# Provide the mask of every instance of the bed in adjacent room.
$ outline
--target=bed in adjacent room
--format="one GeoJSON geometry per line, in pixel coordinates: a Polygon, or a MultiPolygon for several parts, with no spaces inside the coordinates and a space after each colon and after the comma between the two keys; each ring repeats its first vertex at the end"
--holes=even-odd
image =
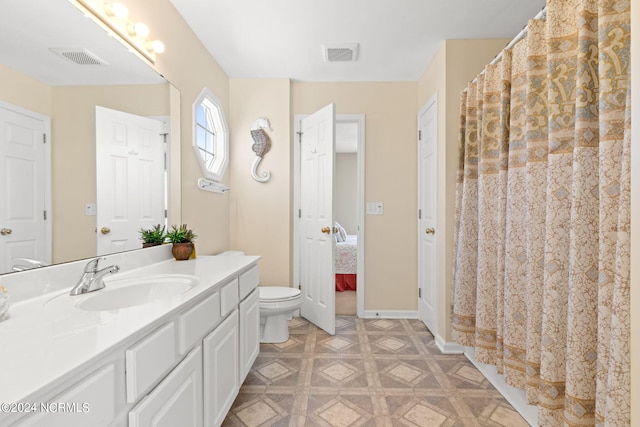
{"type": "Polygon", "coordinates": [[[357,273],[357,235],[346,235],[343,241],[337,241],[336,244],[335,270],[336,274],[336,291],[341,292],[348,290],[352,291],[356,291],[357,273]]]}

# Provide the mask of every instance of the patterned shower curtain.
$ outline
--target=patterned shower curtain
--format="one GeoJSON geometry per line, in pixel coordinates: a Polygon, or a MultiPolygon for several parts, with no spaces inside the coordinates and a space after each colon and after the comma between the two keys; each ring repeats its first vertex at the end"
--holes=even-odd
{"type": "Polygon", "coordinates": [[[630,425],[629,293],[630,169],[630,0],[547,0],[546,19],[530,20],[526,37],[504,52],[500,61],[490,65],[461,93],[461,118],[455,226],[453,337],[460,344],[473,347],[479,362],[496,365],[508,384],[525,390],[529,403],[539,405],[539,422],[541,426],[630,425]]]}

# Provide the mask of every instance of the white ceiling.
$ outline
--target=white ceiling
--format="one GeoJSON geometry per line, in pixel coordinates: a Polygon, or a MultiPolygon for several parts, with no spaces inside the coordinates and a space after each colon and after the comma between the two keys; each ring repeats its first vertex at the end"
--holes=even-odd
{"type": "Polygon", "coordinates": [[[271,0],[170,0],[175,6],[228,76],[242,78],[289,78],[300,81],[417,81],[444,39],[512,38],[545,6],[546,0],[271,0]],[[338,62],[328,63],[323,61],[322,45],[329,43],[359,43],[359,59],[355,62],[338,62]]]}

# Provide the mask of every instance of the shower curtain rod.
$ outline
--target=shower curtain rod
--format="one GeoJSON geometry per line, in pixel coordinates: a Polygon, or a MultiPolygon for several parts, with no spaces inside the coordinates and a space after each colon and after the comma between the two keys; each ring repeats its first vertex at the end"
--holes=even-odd
{"type": "MultiPolygon", "coordinates": [[[[498,53],[490,63],[492,65],[499,61],[503,56],[503,51],[510,49],[519,41],[523,39],[527,35],[528,25],[525,25],[521,31],[508,43],[502,51],[498,53]]],[[[541,10],[533,19],[542,19],[546,18],[546,4],[541,10]]],[[[484,68],[480,73],[482,76],[485,72],[484,68]]],[[[477,77],[470,82],[472,83],[477,81],[477,77]]]]}

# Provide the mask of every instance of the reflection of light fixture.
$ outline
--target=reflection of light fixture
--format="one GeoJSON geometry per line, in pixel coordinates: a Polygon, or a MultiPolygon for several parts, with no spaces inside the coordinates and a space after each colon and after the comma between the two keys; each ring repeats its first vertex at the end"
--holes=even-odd
{"type": "Polygon", "coordinates": [[[152,41],[148,41],[145,43],[145,47],[151,52],[159,53],[163,53],[165,49],[165,46],[163,42],[159,40],[154,40],[152,41]]]}
{"type": "Polygon", "coordinates": [[[124,4],[119,2],[111,3],[108,2],[104,4],[104,9],[105,13],[109,16],[116,17],[122,19],[127,18],[128,14],[128,9],[124,4]]]}
{"type": "Polygon", "coordinates": [[[156,55],[164,52],[165,48],[164,44],[159,40],[149,38],[150,30],[146,24],[128,19],[129,12],[127,6],[121,2],[109,0],[70,0],[78,7],[90,17],[110,33],[115,35],[122,42],[132,48],[134,52],[138,54],[153,64],[155,63],[156,55]]]}
{"type": "Polygon", "coordinates": [[[127,29],[129,34],[133,36],[136,36],[144,38],[148,36],[150,32],[149,27],[145,24],[141,22],[140,22],[133,24],[129,24],[127,29]]]}

